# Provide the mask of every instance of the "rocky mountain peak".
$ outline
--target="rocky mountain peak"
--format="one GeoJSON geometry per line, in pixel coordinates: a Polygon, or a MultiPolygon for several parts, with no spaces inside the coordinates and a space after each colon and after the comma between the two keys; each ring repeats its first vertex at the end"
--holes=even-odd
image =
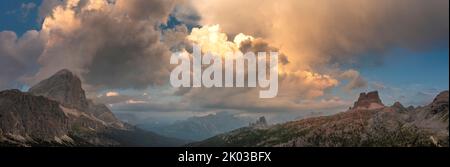
{"type": "Polygon", "coordinates": [[[268,127],[267,121],[266,120],[264,116],[260,117],[259,118],[256,122],[252,123],[249,124],[250,127],[257,128],[264,128],[268,127]]]}
{"type": "Polygon", "coordinates": [[[63,69],[58,72],[49,78],[42,81],[30,88],[29,91],[31,94],[43,96],[48,98],[59,102],[65,106],[78,109],[81,111],[85,110],[88,106],[88,103],[86,99],[85,92],[82,88],[81,79],[73,73],[67,69],[63,69]]]}
{"type": "Polygon", "coordinates": [[[353,107],[351,108],[354,109],[376,109],[383,108],[384,106],[378,94],[378,91],[374,91],[366,93],[364,92],[360,93],[358,100],[355,102],[353,107]]]}
{"type": "Polygon", "coordinates": [[[86,98],[85,91],[83,90],[81,81],[79,77],[70,71],[66,69],[62,69],[49,78],[42,81],[30,88],[29,92],[34,95],[43,96],[56,101],[60,103],[65,107],[69,108],[76,109],[81,112],[91,114],[95,117],[113,126],[122,127],[123,125],[114,115],[104,104],[95,104],[93,101],[86,98]]]}
{"type": "Polygon", "coordinates": [[[398,102],[396,102],[390,107],[396,111],[405,112],[403,111],[408,111],[408,108],[405,108],[401,103],[397,101],[398,102]]]}
{"type": "Polygon", "coordinates": [[[401,103],[397,101],[398,102],[396,102],[391,106],[401,108],[405,108],[401,103]]]}
{"type": "Polygon", "coordinates": [[[447,111],[448,113],[449,101],[449,91],[444,91],[440,93],[435,97],[435,98],[431,104],[430,103],[431,110],[434,114],[438,113],[440,111],[447,111]]]}
{"type": "Polygon", "coordinates": [[[434,98],[433,103],[448,103],[449,101],[449,91],[444,91],[440,93],[435,97],[435,100],[434,98]]]}

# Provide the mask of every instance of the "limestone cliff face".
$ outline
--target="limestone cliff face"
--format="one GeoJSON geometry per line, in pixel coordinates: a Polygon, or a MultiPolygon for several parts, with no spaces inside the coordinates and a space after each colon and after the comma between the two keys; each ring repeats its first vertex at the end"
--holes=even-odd
{"type": "Polygon", "coordinates": [[[133,127],[122,122],[116,118],[106,105],[102,104],[97,104],[86,98],[80,79],[70,71],[66,70],[61,70],[54,75],[32,87],[29,92],[22,92],[18,90],[10,90],[0,91],[0,147],[3,146],[170,146],[181,145],[184,141],[165,137],[133,127]]]}
{"type": "Polygon", "coordinates": [[[102,121],[108,125],[112,125],[118,127],[123,127],[123,125],[114,115],[104,104],[95,104],[93,101],[86,98],[85,92],[82,87],[81,81],[78,76],[77,76],[67,69],[63,69],[58,72],[49,78],[42,81],[30,88],[29,93],[39,96],[43,96],[56,101],[62,104],[66,108],[65,111],[76,109],[76,111],[87,113],[86,114],[102,121]]]}
{"type": "Polygon", "coordinates": [[[364,93],[361,93],[357,101],[355,102],[353,107],[351,108],[356,110],[360,109],[364,110],[365,109],[379,109],[384,107],[384,105],[381,100],[379,96],[377,91],[371,91],[373,92],[368,92],[367,94],[363,92],[364,93]]]}
{"type": "Polygon", "coordinates": [[[78,77],[68,70],[65,69],[58,72],[49,78],[42,81],[37,84],[29,89],[29,93],[39,96],[43,96],[48,98],[59,102],[63,105],[70,108],[75,108],[81,111],[83,111],[88,107],[88,103],[85,94],[84,90],[82,88],[80,79],[78,77]]]}
{"type": "MultiPolygon", "coordinates": [[[[432,113],[432,114],[436,114],[442,111],[448,111],[449,101],[449,91],[445,91],[438,94],[438,95],[429,106],[432,113]]],[[[448,113],[447,114],[448,116],[448,113]]]]}
{"type": "MultiPolygon", "coordinates": [[[[81,82],[79,78],[71,72],[67,70],[61,70],[49,78],[40,82],[31,88],[29,92],[22,92],[18,90],[8,90],[0,92],[0,141],[4,140],[10,143],[16,143],[19,145],[28,145],[26,143],[36,143],[43,142],[64,144],[73,141],[70,136],[81,134],[88,131],[102,131],[110,128],[125,129],[124,124],[116,118],[112,112],[104,104],[96,104],[87,99],[84,91],[81,86],[81,82]]],[[[94,144],[106,144],[102,140],[92,139],[97,140],[94,144]]],[[[109,145],[112,142],[107,141],[109,145]]]]}
{"type": "Polygon", "coordinates": [[[43,141],[57,140],[63,138],[68,134],[69,128],[69,119],[62,110],[59,103],[41,96],[34,96],[28,93],[24,93],[18,90],[8,90],[0,92],[0,142],[3,136],[3,140],[30,141],[36,139],[43,141]]]}
{"type": "Polygon", "coordinates": [[[414,124],[420,127],[426,128],[434,131],[443,133],[444,135],[445,133],[448,138],[449,114],[449,91],[443,91],[445,92],[441,92],[438,96],[436,96],[432,103],[422,107],[419,107],[412,111],[412,119],[414,120],[414,124]]]}
{"type": "Polygon", "coordinates": [[[88,102],[88,109],[87,109],[91,115],[92,114],[95,117],[105,122],[107,125],[112,126],[118,128],[124,128],[124,126],[122,122],[118,119],[116,117],[109,109],[106,105],[102,104],[97,104],[90,100],[88,102]]]}
{"type": "Polygon", "coordinates": [[[263,116],[259,118],[256,122],[252,123],[249,124],[249,127],[256,128],[267,128],[269,126],[264,116],[263,116]]]}

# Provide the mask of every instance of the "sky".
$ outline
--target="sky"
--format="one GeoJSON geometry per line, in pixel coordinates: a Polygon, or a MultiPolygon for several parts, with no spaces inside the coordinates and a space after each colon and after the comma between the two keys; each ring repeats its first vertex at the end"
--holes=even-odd
{"type": "Polygon", "coordinates": [[[0,19],[0,30],[4,31],[7,30],[16,32],[18,35],[22,35],[25,32],[31,29],[40,29],[40,25],[38,17],[38,9],[41,2],[40,0],[30,0],[26,1],[4,1],[0,2],[0,12],[1,10],[0,19]]]}
{"type": "Polygon", "coordinates": [[[0,89],[25,89],[65,67],[78,74],[89,97],[98,102],[105,103],[116,113],[134,115],[138,117],[172,120],[223,111],[231,111],[241,115],[264,115],[275,121],[313,113],[327,114],[342,111],[350,106],[360,92],[378,90],[384,104],[390,105],[399,100],[403,105],[426,105],[438,92],[449,89],[448,0],[423,1],[419,0],[377,1],[340,0],[334,1],[287,0],[282,2],[251,0],[246,1],[168,0],[164,1],[116,0],[26,0],[22,1],[0,1],[0,89]],[[202,44],[202,51],[221,54],[226,51],[243,51],[244,44],[250,50],[280,51],[287,61],[281,64],[279,96],[272,99],[258,99],[258,88],[230,89],[215,88],[179,89],[171,87],[167,81],[173,67],[168,62],[171,54],[177,51],[190,52],[192,44],[202,44]],[[234,37],[241,33],[252,38],[244,43],[233,41],[234,37]],[[246,6],[253,6],[251,11],[246,6]]]}

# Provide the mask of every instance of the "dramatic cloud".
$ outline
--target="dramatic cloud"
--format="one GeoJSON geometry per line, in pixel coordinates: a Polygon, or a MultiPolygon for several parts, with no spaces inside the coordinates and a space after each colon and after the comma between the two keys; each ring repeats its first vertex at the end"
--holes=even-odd
{"type": "Polygon", "coordinates": [[[187,27],[183,25],[179,25],[172,29],[165,30],[163,33],[162,37],[162,41],[169,47],[172,52],[179,52],[185,50],[192,52],[192,47],[193,47],[191,43],[187,38],[187,37],[189,34],[187,27]]]}
{"type": "Polygon", "coordinates": [[[327,109],[345,106],[350,103],[340,99],[327,97],[323,98],[318,98],[325,95],[325,91],[332,88],[337,85],[338,81],[323,75],[322,75],[304,71],[301,72],[293,73],[280,76],[280,84],[278,96],[271,99],[262,99],[258,98],[258,93],[261,89],[253,88],[211,88],[207,89],[203,88],[198,88],[182,89],[180,89],[186,91],[181,94],[183,98],[181,102],[193,105],[197,107],[203,107],[215,109],[239,109],[252,112],[268,112],[301,111],[310,110],[327,109]]]}
{"type": "MultiPolygon", "coordinates": [[[[39,61],[42,67],[35,77],[29,78],[29,83],[34,83],[52,74],[62,68],[67,68],[81,75],[83,80],[88,84],[94,87],[107,88],[132,88],[141,89],[156,84],[162,84],[167,81],[169,70],[167,65],[170,53],[169,48],[160,41],[160,33],[157,26],[166,21],[175,4],[175,1],[162,1],[118,0],[111,2],[104,0],[88,0],[84,1],[74,0],[67,0],[60,4],[48,3],[43,4],[53,7],[44,20],[41,32],[47,36],[48,40],[39,61]]],[[[41,13],[46,13],[45,8],[41,8],[41,13]]]]}
{"type": "MultiPolygon", "coordinates": [[[[265,53],[273,52],[277,52],[280,54],[279,57],[279,62],[283,65],[285,65],[289,63],[288,57],[285,55],[281,53],[279,49],[269,45],[269,43],[260,38],[255,39],[240,41],[239,44],[240,45],[239,48],[242,53],[252,52],[256,53],[261,52],[267,52],[265,53]]],[[[235,42],[236,40],[238,38],[235,38],[235,42]]]]}
{"type": "Polygon", "coordinates": [[[352,69],[351,69],[342,73],[340,76],[343,79],[349,80],[349,83],[343,87],[345,91],[350,91],[354,89],[362,88],[366,88],[368,85],[367,81],[365,80],[361,77],[359,72],[352,69]]]}
{"type": "Polygon", "coordinates": [[[277,2],[266,0],[232,1],[221,0],[213,1],[204,0],[193,3],[202,18],[201,22],[204,26],[218,24],[222,29],[212,26],[205,26],[201,29],[194,29],[188,38],[196,43],[201,45],[204,52],[210,51],[219,54],[229,51],[235,51],[237,47],[242,51],[262,51],[273,50],[282,52],[280,71],[280,89],[277,98],[271,99],[259,99],[254,97],[258,89],[210,89],[206,90],[201,88],[181,89],[175,93],[183,95],[188,102],[214,108],[234,108],[258,111],[267,109],[271,111],[321,109],[349,105],[346,101],[327,94],[328,90],[337,87],[343,81],[348,81],[341,88],[346,92],[369,87],[367,82],[356,69],[347,69],[353,65],[359,65],[360,59],[368,58],[370,62],[380,62],[384,52],[398,48],[417,50],[427,49],[439,43],[448,43],[448,22],[441,22],[448,19],[448,1],[435,0],[425,3],[421,1],[365,1],[352,0],[336,1],[308,1],[290,0],[277,2]],[[240,40],[236,42],[227,39],[231,37],[238,36],[242,33],[253,36],[251,40],[240,40]]]}
{"type": "Polygon", "coordinates": [[[43,0],[40,6],[39,5],[38,17],[38,21],[40,22],[44,20],[48,15],[52,13],[53,9],[57,6],[62,5],[64,2],[60,0],[43,0]]]}
{"type": "Polygon", "coordinates": [[[117,92],[109,91],[111,92],[107,92],[106,95],[108,97],[112,97],[119,96],[119,93],[117,92]]]}
{"type": "MultiPolygon", "coordinates": [[[[340,93],[352,94],[357,90],[370,88],[388,92],[389,100],[398,99],[406,95],[399,93],[390,93],[399,91],[373,81],[368,82],[360,72],[361,62],[381,63],[385,52],[398,48],[416,51],[438,46],[448,45],[448,0],[442,0],[378,0],[341,0],[337,1],[319,0],[253,0],[239,1],[217,0],[44,0],[39,7],[38,20],[42,25],[41,30],[36,31],[32,30],[19,37],[13,32],[7,31],[0,32],[0,89],[18,87],[23,83],[31,85],[64,68],[70,69],[81,77],[89,94],[95,101],[107,104],[116,111],[154,112],[181,111],[185,112],[233,110],[250,113],[283,111],[303,113],[314,111],[329,111],[347,107],[352,102],[344,97],[335,97],[340,93]],[[279,51],[279,88],[277,97],[270,99],[259,99],[258,95],[261,88],[173,88],[168,85],[171,68],[169,61],[171,53],[181,51],[192,53],[192,44],[200,44],[203,52],[210,52],[223,56],[225,52],[236,51],[242,52],[279,51]]],[[[34,4],[23,4],[21,8],[26,12],[35,8],[34,4]]]]}
{"type": "MultiPolygon", "coordinates": [[[[338,85],[339,81],[330,76],[304,70],[293,70],[287,69],[285,65],[290,64],[286,55],[280,53],[279,70],[279,89],[277,97],[270,99],[262,99],[258,98],[260,88],[182,88],[175,92],[174,95],[182,95],[182,103],[190,104],[195,107],[203,107],[217,109],[238,109],[254,111],[268,111],[303,110],[309,107],[309,109],[321,109],[345,104],[346,103],[335,99],[331,100],[313,101],[318,98],[324,95],[326,91],[338,85]]],[[[200,28],[194,28],[191,33],[187,37],[190,41],[201,46],[204,53],[208,52],[218,56],[224,57],[227,52],[241,52],[245,53],[249,51],[256,52],[276,52],[280,50],[262,39],[240,34],[236,35],[233,41],[229,40],[227,34],[221,31],[220,27],[216,25],[209,26],[207,25],[200,28]]]]}
{"type": "Polygon", "coordinates": [[[39,32],[32,30],[25,33],[22,37],[18,38],[14,32],[8,31],[4,31],[0,32],[0,68],[1,66],[0,75],[0,90],[8,88],[16,88],[21,86],[19,82],[23,76],[30,75],[34,73],[38,68],[37,60],[44,47],[44,41],[41,36],[39,32]]]}
{"type": "Polygon", "coordinates": [[[291,62],[291,68],[310,69],[321,69],[330,64],[339,66],[359,63],[357,56],[372,53],[378,53],[370,59],[379,59],[383,52],[391,49],[402,48],[417,50],[432,47],[441,41],[448,44],[449,20],[448,10],[450,1],[444,0],[432,0],[428,1],[416,0],[376,0],[341,0],[337,1],[319,0],[286,0],[282,1],[262,0],[231,1],[227,0],[202,0],[196,1],[195,5],[201,14],[203,24],[220,24],[225,32],[233,34],[243,33],[264,38],[275,45],[281,47],[282,52],[289,56],[291,62]]]}
{"type": "Polygon", "coordinates": [[[165,20],[173,9],[175,5],[176,0],[144,0],[146,1],[140,0],[118,0],[114,3],[116,4],[115,6],[119,12],[124,13],[125,13],[130,17],[135,20],[148,20],[152,22],[156,22],[165,20]]]}

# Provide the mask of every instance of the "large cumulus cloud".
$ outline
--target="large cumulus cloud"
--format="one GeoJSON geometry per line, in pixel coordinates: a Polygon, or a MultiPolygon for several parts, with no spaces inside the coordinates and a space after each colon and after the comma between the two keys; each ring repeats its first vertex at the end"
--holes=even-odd
{"type": "MultiPolygon", "coordinates": [[[[141,89],[152,85],[164,83],[169,73],[167,66],[170,53],[169,48],[160,41],[161,32],[157,29],[160,24],[166,22],[167,18],[177,2],[173,0],[164,1],[118,0],[114,1],[98,0],[67,0],[59,3],[43,3],[53,7],[44,18],[41,32],[47,36],[47,42],[38,62],[43,66],[36,75],[28,79],[29,83],[34,83],[52,74],[62,68],[67,68],[79,74],[89,86],[103,88],[132,88],[141,89]]],[[[41,8],[43,14],[46,10],[41,8]]]]}
{"type": "Polygon", "coordinates": [[[255,36],[263,37],[276,45],[282,47],[282,51],[290,57],[292,68],[313,69],[322,70],[331,64],[339,66],[359,63],[358,59],[362,55],[373,54],[369,59],[376,60],[381,59],[384,52],[390,49],[401,48],[416,50],[426,49],[435,46],[442,41],[448,45],[449,19],[448,11],[450,2],[446,0],[432,0],[428,1],[416,0],[376,0],[341,0],[337,1],[319,0],[286,0],[282,1],[262,0],[231,1],[227,0],[218,0],[214,1],[202,0],[194,4],[202,15],[202,24],[220,24],[226,32],[237,34],[241,32],[255,36]]]}

